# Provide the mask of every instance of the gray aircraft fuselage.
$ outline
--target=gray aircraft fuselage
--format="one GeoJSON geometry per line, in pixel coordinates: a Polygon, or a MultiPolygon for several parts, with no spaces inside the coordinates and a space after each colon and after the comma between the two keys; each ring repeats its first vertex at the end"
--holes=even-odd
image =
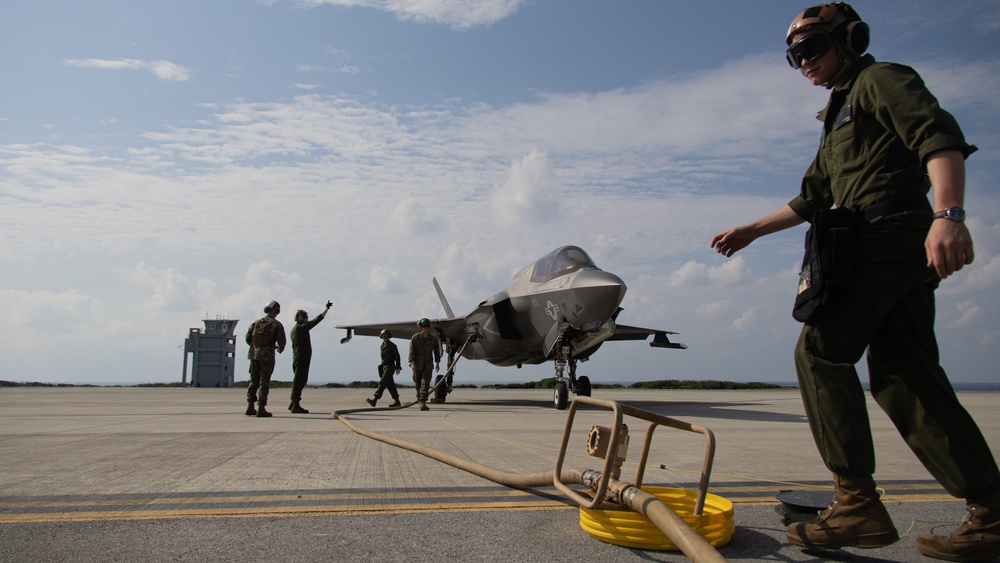
{"type": "MultiPolygon", "coordinates": [[[[506,289],[489,298],[466,316],[467,329],[477,337],[463,353],[464,357],[485,360],[499,366],[543,363],[552,357],[552,340],[558,332],[560,322],[567,323],[579,332],[598,329],[614,316],[626,292],[626,286],[618,276],[598,269],[588,258],[589,265],[577,262],[568,273],[534,276],[537,263],[526,266],[516,274],[506,289]]],[[[575,356],[581,359],[596,350],[595,346],[575,356]]]]}

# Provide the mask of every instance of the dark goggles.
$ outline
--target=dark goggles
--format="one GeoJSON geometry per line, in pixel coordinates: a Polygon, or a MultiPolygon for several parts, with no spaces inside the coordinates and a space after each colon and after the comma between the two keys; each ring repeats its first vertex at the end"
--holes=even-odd
{"type": "Polygon", "coordinates": [[[802,59],[813,62],[827,52],[834,44],[832,35],[828,32],[819,32],[810,35],[792,44],[786,51],[786,58],[788,62],[793,69],[800,69],[802,59]]]}

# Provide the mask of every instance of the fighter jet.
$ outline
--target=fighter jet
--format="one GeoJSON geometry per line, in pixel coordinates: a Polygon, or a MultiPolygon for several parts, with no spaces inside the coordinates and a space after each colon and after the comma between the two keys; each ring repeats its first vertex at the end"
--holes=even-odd
{"type": "MultiPolygon", "coordinates": [[[[620,277],[598,268],[588,254],[578,246],[562,246],[519,270],[506,288],[485,300],[465,316],[455,316],[435,277],[433,283],[448,318],[431,319],[431,325],[441,340],[448,355],[448,368],[444,376],[438,375],[433,402],[443,402],[450,391],[456,357],[487,361],[498,366],[518,366],[554,361],[556,381],[553,406],[561,411],[567,407],[568,391],[585,396],[591,396],[591,383],[587,376],[576,377],[577,362],[587,360],[607,340],[644,340],[653,335],[650,347],[686,349],[684,344],[671,342],[667,337],[675,332],[622,325],[616,322],[627,287],[620,277]],[[446,385],[439,382],[443,376],[447,378],[446,385]]],[[[347,343],[353,335],[378,336],[383,329],[389,329],[395,337],[410,337],[420,331],[415,321],[336,326],[348,332],[340,343],[347,343]]]]}

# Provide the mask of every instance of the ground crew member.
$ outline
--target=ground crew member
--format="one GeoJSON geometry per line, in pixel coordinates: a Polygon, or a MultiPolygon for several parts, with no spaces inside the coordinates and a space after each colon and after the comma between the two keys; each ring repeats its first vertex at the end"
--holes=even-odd
{"type": "Polygon", "coordinates": [[[977,149],[966,143],[955,118],[943,110],[913,68],[878,61],[863,52],[868,48],[868,27],[850,6],[840,2],[809,7],[795,18],[786,36],[788,62],[813,83],[832,90],[826,109],[818,115],[824,126],[819,149],[803,180],[800,194],[774,214],[714,236],[710,246],[729,257],[759,237],[804,223],[820,210],[835,206],[855,209],[850,279],[838,302],[805,322],[794,354],[799,384],[812,433],[825,464],[834,474],[835,502],[814,521],[791,524],[786,532],[790,542],[807,548],[878,547],[896,542],[899,536],[875,488],[875,456],[864,392],[854,365],[867,353],[871,393],[920,460],[950,494],[967,500],[968,518],[949,535],[920,534],[915,542],[923,555],[952,561],[1000,557],[1000,471],[978,427],[959,401],[939,361],[934,326],[934,292],[940,281],[974,260],[972,238],[964,222],[964,159],[977,149]],[[933,185],[933,207],[925,196],[933,185]]]}
{"type": "Polygon", "coordinates": [[[435,372],[440,370],[441,345],[438,336],[430,331],[431,324],[428,318],[423,318],[417,323],[421,331],[411,337],[408,359],[409,365],[413,372],[413,376],[416,389],[417,399],[420,403],[420,410],[425,411],[430,409],[426,405],[432,372],[432,365],[435,372]]]}
{"type": "Polygon", "coordinates": [[[273,416],[265,408],[269,391],[270,381],[275,365],[275,350],[282,353],[286,345],[286,335],[282,324],[276,318],[280,312],[280,305],[276,301],[272,301],[264,307],[265,316],[251,323],[246,333],[245,340],[249,347],[248,353],[250,378],[247,394],[248,405],[245,414],[248,416],[269,417],[273,416]],[[254,407],[255,400],[257,404],[256,411],[254,407]]]}
{"type": "Polygon", "coordinates": [[[293,353],[292,367],[294,376],[291,394],[291,402],[288,408],[292,413],[300,413],[307,414],[309,411],[300,405],[302,391],[307,383],[312,351],[310,331],[323,320],[333,304],[329,300],[324,310],[314,319],[310,321],[307,312],[301,309],[296,312],[295,318],[296,324],[291,328],[290,336],[293,353]]]}
{"type": "Polygon", "coordinates": [[[401,371],[401,360],[398,348],[391,340],[391,332],[386,329],[381,331],[380,336],[382,340],[380,347],[380,354],[381,362],[379,367],[380,377],[378,386],[373,398],[365,400],[370,406],[375,407],[377,402],[387,389],[394,402],[389,407],[397,407],[401,405],[394,381],[394,375],[398,375],[401,371]]]}

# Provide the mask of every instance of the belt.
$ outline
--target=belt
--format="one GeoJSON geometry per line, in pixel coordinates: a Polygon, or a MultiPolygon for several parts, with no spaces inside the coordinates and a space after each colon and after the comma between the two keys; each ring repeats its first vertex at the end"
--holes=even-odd
{"type": "Polygon", "coordinates": [[[931,210],[931,207],[925,194],[912,194],[897,197],[877,203],[868,207],[861,211],[865,220],[869,222],[881,217],[910,211],[931,210]]]}

